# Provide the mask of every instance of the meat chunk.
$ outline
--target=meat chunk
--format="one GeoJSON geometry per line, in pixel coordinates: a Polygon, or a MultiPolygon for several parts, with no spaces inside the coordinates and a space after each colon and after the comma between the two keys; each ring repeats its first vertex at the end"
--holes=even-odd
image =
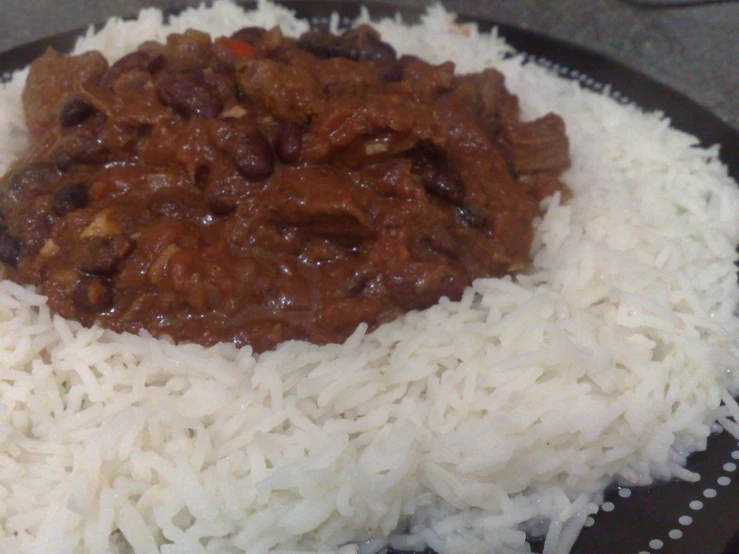
{"type": "Polygon", "coordinates": [[[373,228],[369,215],[361,209],[360,191],[349,178],[334,170],[309,166],[298,169],[285,169],[282,180],[273,187],[265,200],[269,207],[271,217],[274,221],[307,229],[315,236],[332,236],[344,239],[355,237],[366,237],[372,234],[373,228]]]}
{"type": "Polygon", "coordinates": [[[471,74],[455,77],[451,92],[460,100],[460,104],[479,116],[486,125],[487,131],[494,136],[498,133],[501,116],[502,101],[510,95],[505,88],[505,80],[503,74],[491,67],[478,74],[471,74]]]}
{"type": "Polygon", "coordinates": [[[265,110],[273,114],[279,119],[291,121],[301,125],[307,122],[310,116],[320,110],[323,97],[317,76],[304,68],[281,65],[272,60],[266,59],[245,60],[238,69],[238,83],[246,95],[265,110]]]}
{"type": "Polygon", "coordinates": [[[565,126],[562,118],[557,115],[551,113],[532,122],[508,122],[502,126],[502,142],[510,157],[514,171],[518,174],[523,174],[542,171],[560,173],[569,167],[570,163],[569,150],[569,144],[565,131],[565,126]]]}
{"type": "Polygon", "coordinates": [[[49,47],[44,55],[32,63],[22,97],[27,126],[32,135],[37,136],[57,124],[60,110],[68,100],[78,96],[87,88],[96,84],[108,68],[108,63],[100,53],[95,51],[75,56],[66,56],[49,47]]]}

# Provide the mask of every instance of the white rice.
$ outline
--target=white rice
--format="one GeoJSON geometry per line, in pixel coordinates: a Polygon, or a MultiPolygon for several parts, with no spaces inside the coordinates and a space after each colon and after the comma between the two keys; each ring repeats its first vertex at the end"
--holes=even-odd
{"type": "MultiPolygon", "coordinates": [[[[0,286],[0,553],[69,553],[214,554],[310,551],[356,552],[358,542],[373,551],[389,543],[402,549],[430,546],[442,553],[507,553],[528,551],[523,530],[550,524],[545,552],[567,553],[589,513],[596,512],[603,488],[615,479],[642,486],[666,478],[697,479],[681,467],[690,452],[703,448],[716,418],[730,428],[739,411],[730,394],[739,391],[739,326],[735,244],[739,241],[739,190],[712,149],[699,148],[697,139],[670,128],[668,120],[583,89],[517,57],[502,60],[509,47],[497,37],[453,25],[451,15],[434,6],[419,26],[407,27],[394,20],[377,24],[383,35],[402,52],[415,53],[432,62],[454,59],[462,73],[496,65],[520,98],[527,119],[553,110],[565,118],[575,160],[565,179],[576,195],[568,206],[551,199],[538,226],[531,268],[524,276],[476,281],[460,302],[445,301],[422,313],[412,313],[367,335],[361,327],[344,345],[315,346],[292,341],[258,357],[227,344],[206,348],[86,328],[50,315],[43,297],[7,281],[0,286]]],[[[246,25],[279,26],[295,36],[308,27],[283,9],[264,2],[255,13],[218,1],[214,7],[187,11],[164,27],[159,11],[145,9],[136,21],[113,20],[99,33],[89,32],[75,50],[102,49],[113,61],[143,41],[194,26],[220,36],[246,25]]],[[[25,74],[0,89],[0,172],[22,151],[25,133],[19,98],[25,74]]]]}

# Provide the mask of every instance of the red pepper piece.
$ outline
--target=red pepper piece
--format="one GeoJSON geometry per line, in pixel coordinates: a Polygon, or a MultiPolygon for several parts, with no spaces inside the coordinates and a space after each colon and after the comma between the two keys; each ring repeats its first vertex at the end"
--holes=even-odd
{"type": "Polygon", "coordinates": [[[216,45],[220,47],[225,47],[239,59],[252,59],[256,57],[257,51],[255,47],[249,44],[244,43],[240,41],[221,37],[216,40],[216,45]]]}

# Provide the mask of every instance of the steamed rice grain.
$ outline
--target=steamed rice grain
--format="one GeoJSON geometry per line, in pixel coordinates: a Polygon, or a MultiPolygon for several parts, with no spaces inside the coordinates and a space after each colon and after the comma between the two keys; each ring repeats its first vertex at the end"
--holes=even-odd
{"type": "MultiPolygon", "coordinates": [[[[544,551],[567,553],[589,514],[596,512],[604,488],[615,479],[636,486],[668,478],[698,479],[682,468],[689,453],[704,448],[715,420],[734,432],[739,409],[731,396],[739,391],[739,320],[735,246],[739,240],[739,190],[719,160],[717,148],[700,148],[697,139],[671,128],[667,119],[586,90],[534,64],[526,64],[499,38],[456,23],[440,6],[430,8],[421,25],[405,26],[394,19],[376,23],[381,32],[400,52],[420,55],[430,62],[454,59],[460,73],[498,66],[529,120],[553,110],[565,117],[574,161],[565,178],[575,197],[565,206],[557,196],[544,202],[529,269],[520,276],[477,280],[458,303],[445,300],[423,312],[414,312],[369,334],[362,325],[345,344],[320,346],[292,341],[259,356],[225,343],[208,348],[85,328],[50,314],[43,297],[6,280],[0,286],[0,552],[21,553],[248,553],[300,551],[373,552],[385,546],[459,553],[528,551],[525,532],[549,530],[544,551]]],[[[145,9],[135,21],[112,20],[99,34],[90,30],[75,50],[101,49],[113,62],[144,40],[163,40],[168,33],[195,27],[219,36],[249,25],[280,26],[291,36],[308,29],[283,8],[264,2],[251,13],[221,0],[212,7],[187,10],[164,25],[161,12],[145,9]]],[[[20,97],[25,71],[0,89],[0,172],[22,152],[25,138],[20,97]]]]}

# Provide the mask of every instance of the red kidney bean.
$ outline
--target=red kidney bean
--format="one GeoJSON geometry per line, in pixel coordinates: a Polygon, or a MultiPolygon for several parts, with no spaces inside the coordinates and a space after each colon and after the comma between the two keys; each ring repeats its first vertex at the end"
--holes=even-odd
{"type": "Polygon", "coordinates": [[[325,30],[319,29],[312,29],[298,38],[295,46],[310,53],[319,58],[343,57],[351,59],[356,59],[357,55],[356,50],[356,45],[345,41],[325,30]]]}
{"type": "Polygon", "coordinates": [[[99,84],[105,88],[112,88],[117,80],[125,73],[136,70],[142,71],[146,71],[150,62],[151,57],[148,53],[140,51],[135,51],[124,56],[115,62],[103,75],[99,84]]]}
{"type": "Polygon", "coordinates": [[[302,149],[302,131],[299,125],[293,122],[285,122],[281,127],[275,143],[275,150],[278,157],[282,162],[287,164],[296,162],[300,157],[302,149]]]}
{"type": "Polygon", "coordinates": [[[458,208],[458,213],[463,222],[469,226],[475,228],[484,228],[487,224],[487,218],[483,207],[479,205],[471,204],[466,206],[458,208]]]}
{"type": "Polygon", "coordinates": [[[449,163],[443,163],[438,166],[433,174],[428,180],[424,180],[423,184],[426,189],[444,199],[452,203],[458,204],[462,202],[464,198],[464,183],[458,172],[449,163]]]}
{"type": "Polygon", "coordinates": [[[43,162],[35,162],[20,168],[14,172],[10,178],[9,183],[9,188],[27,188],[31,187],[36,183],[48,184],[57,180],[61,174],[58,168],[55,164],[43,162]]]}
{"type": "Polygon", "coordinates": [[[302,35],[296,42],[296,46],[320,58],[342,57],[350,59],[363,61],[370,60],[396,60],[396,51],[388,44],[382,41],[371,31],[364,27],[350,30],[341,36],[336,36],[325,30],[319,29],[313,29],[302,35]]]}
{"type": "Polygon", "coordinates": [[[121,262],[134,248],[134,243],[129,237],[121,235],[110,237],[93,237],[80,241],[77,245],[73,256],[76,261],[76,268],[87,273],[106,275],[112,274],[121,262]]]}
{"type": "Polygon", "coordinates": [[[274,168],[274,155],[270,144],[257,128],[244,126],[237,122],[227,121],[220,121],[213,127],[212,134],[215,145],[230,155],[242,176],[251,181],[257,181],[265,179],[272,175],[274,168]]]}
{"type": "Polygon", "coordinates": [[[213,214],[223,216],[228,215],[234,211],[238,204],[238,199],[231,195],[223,193],[222,194],[215,190],[206,192],[206,197],[209,208],[213,214]]]}
{"type": "Polygon", "coordinates": [[[9,233],[6,227],[0,225],[0,261],[15,268],[24,250],[20,241],[9,233]]]}
{"type": "Polygon", "coordinates": [[[269,143],[263,135],[257,130],[247,136],[245,141],[232,153],[234,161],[241,172],[248,180],[262,180],[267,178],[272,175],[274,168],[274,158],[272,150],[269,143]]]}
{"type": "Polygon", "coordinates": [[[75,183],[61,187],[55,192],[52,198],[52,208],[55,214],[61,217],[79,209],[83,208],[88,205],[90,201],[90,196],[86,183],[75,183]]]}
{"type": "Polygon", "coordinates": [[[437,150],[433,147],[419,149],[415,154],[413,165],[413,170],[418,176],[423,187],[429,192],[448,202],[458,205],[464,200],[465,188],[461,176],[454,166],[437,150]]]}
{"type": "Polygon", "coordinates": [[[100,139],[101,127],[82,126],[76,129],[72,132],[64,135],[56,144],[52,156],[60,168],[68,168],[76,163],[87,164],[97,164],[102,163],[108,160],[110,153],[103,140],[100,139]]]}
{"type": "Polygon", "coordinates": [[[78,125],[85,121],[95,112],[95,108],[88,102],[80,98],[73,98],[65,103],[60,110],[58,118],[59,122],[62,127],[70,127],[78,125]]]}
{"type": "Polygon", "coordinates": [[[7,181],[7,188],[0,190],[0,211],[9,211],[5,215],[10,216],[15,207],[41,194],[50,194],[56,181],[60,178],[61,174],[56,164],[34,162],[20,168],[10,175],[7,181]]]}
{"type": "Polygon", "coordinates": [[[184,73],[182,74],[170,74],[162,75],[157,81],[156,87],[160,99],[165,105],[169,105],[176,111],[188,117],[197,117],[207,119],[215,118],[221,113],[222,109],[221,101],[205,82],[202,76],[192,73],[184,73]]]}
{"type": "Polygon", "coordinates": [[[362,33],[358,39],[358,54],[357,59],[361,61],[382,60],[396,60],[396,53],[392,46],[382,41],[371,33],[362,33]]]}

